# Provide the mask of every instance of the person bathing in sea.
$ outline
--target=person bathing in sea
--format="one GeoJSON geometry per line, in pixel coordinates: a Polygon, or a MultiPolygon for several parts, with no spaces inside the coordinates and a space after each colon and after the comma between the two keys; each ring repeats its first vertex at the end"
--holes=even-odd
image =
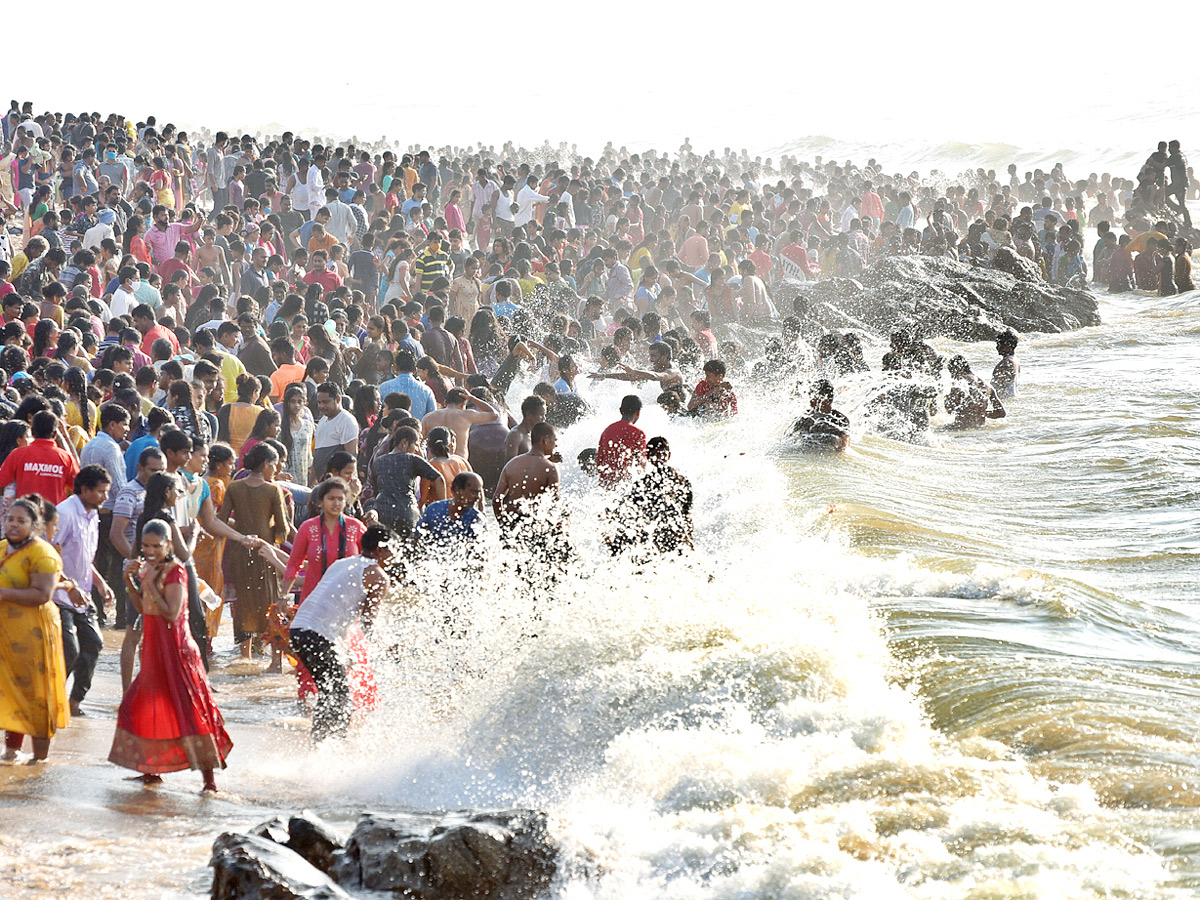
{"type": "Polygon", "coordinates": [[[945,410],[955,417],[949,428],[958,429],[980,427],[989,419],[1006,417],[1006,412],[995,390],[987,385],[972,372],[965,358],[961,355],[954,355],[946,366],[954,384],[945,400],[945,410]]]}
{"type": "Polygon", "coordinates": [[[809,413],[794,423],[791,430],[792,434],[799,437],[810,437],[825,436],[821,440],[827,440],[838,450],[845,450],[849,443],[849,418],[841,412],[833,408],[834,390],[832,383],[825,379],[820,379],[814,384],[811,396],[809,413]]]}
{"type": "Polygon", "coordinates": [[[1019,376],[1019,365],[1016,360],[1015,354],[1018,343],[1018,338],[1014,331],[1008,330],[997,338],[996,345],[997,352],[1001,358],[993,370],[991,384],[997,396],[1005,399],[1015,397],[1017,392],[1017,383],[1019,376]]]}

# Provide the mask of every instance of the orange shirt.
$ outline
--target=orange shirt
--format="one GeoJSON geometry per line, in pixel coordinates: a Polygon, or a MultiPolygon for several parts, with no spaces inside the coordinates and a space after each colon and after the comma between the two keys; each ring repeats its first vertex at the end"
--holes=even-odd
{"type": "Polygon", "coordinates": [[[305,366],[294,363],[281,365],[271,374],[270,379],[273,385],[272,396],[276,401],[282,401],[285,389],[290,384],[303,381],[305,377],[305,366]]]}

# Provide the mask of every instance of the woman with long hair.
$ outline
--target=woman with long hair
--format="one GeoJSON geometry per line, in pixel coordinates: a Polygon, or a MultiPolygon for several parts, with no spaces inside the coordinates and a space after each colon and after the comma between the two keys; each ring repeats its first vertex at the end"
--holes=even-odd
{"type": "Polygon", "coordinates": [[[349,382],[350,370],[340,347],[335,343],[323,325],[316,325],[308,329],[308,336],[311,343],[313,356],[325,359],[329,364],[329,380],[343,387],[349,382]]]}
{"type": "Polygon", "coordinates": [[[364,430],[370,428],[376,420],[382,405],[378,386],[371,384],[364,384],[358,388],[354,395],[352,411],[359,425],[360,429],[364,430]]]}
{"type": "Polygon", "coordinates": [[[225,767],[225,759],[233,746],[215,703],[200,655],[187,623],[188,590],[186,569],[175,557],[172,525],[156,517],[145,522],[137,532],[143,560],[136,578],[129,578],[129,598],[142,617],[141,669],[122,698],[109,761],[142,773],[144,784],[161,783],[161,773],[192,769],[202,772],[204,792],[217,792],[213,770],[225,767]]]}
{"type": "MultiPolygon", "coordinates": [[[[258,536],[273,545],[281,544],[291,536],[294,528],[287,514],[282,488],[273,482],[279,466],[279,454],[270,444],[262,442],[255,445],[242,460],[250,475],[228,485],[218,517],[227,523],[234,518],[241,533],[258,536]]],[[[280,600],[280,585],[274,569],[257,554],[241,544],[228,545],[229,570],[234,584],[235,606],[234,623],[236,640],[244,658],[251,658],[252,640],[266,629],[268,610],[280,600]]]]}
{"type": "Polygon", "coordinates": [[[148,245],[142,236],[145,230],[145,219],[139,215],[134,215],[129,218],[123,241],[125,253],[130,254],[138,261],[148,265],[152,265],[152,256],[148,245]]]}
{"type": "Polygon", "coordinates": [[[51,345],[56,343],[61,332],[60,328],[57,323],[50,319],[41,319],[35,326],[33,335],[32,358],[45,357],[49,356],[51,352],[51,345]]]}
{"type": "Polygon", "coordinates": [[[66,421],[68,426],[82,428],[89,440],[94,434],[99,425],[98,407],[88,399],[86,376],[83,370],[71,367],[66,370],[63,380],[64,388],[68,398],[66,406],[66,421]]]}
{"type": "Polygon", "coordinates": [[[261,409],[250,434],[242,447],[238,460],[239,464],[244,466],[246,457],[253,448],[265,440],[278,438],[280,433],[281,415],[276,409],[261,409]]]}
{"type": "Polygon", "coordinates": [[[81,335],[73,326],[60,332],[54,357],[65,365],[79,369],[83,375],[91,375],[93,368],[90,360],[80,351],[81,335]]]}
{"type": "MultiPolygon", "coordinates": [[[[283,573],[285,594],[289,592],[297,577],[302,577],[298,605],[303,603],[333,563],[361,553],[361,540],[368,526],[347,512],[347,505],[350,500],[350,489],[346,482],[336,477],[327,477],[313,491],[310,507],[316,506],[317,514],[300,525],[283,573]]],[[[367,661],[365,638],[359,629],[349,635],[350,652],[353,660],[350,677],[355,707],[373,710],[378,702],[378,691],[372,670],[367,661]]],[[[312,695],[318,691],[310,673],[301,663],[297,668],[300,700],[312,695]]]]}
{"type": "Polygon", "coordinates": [[[208,417],[196,409],[194,388],[191,382],[182,379],[171,383],[168,392],[167,407],[179,429],[197,441],[206,445],[212,442],[213,437],[208,417]]]}
{"type": "Polygon", "coordinates": [[[26,734],[32,738],[33,762],[46,760],[54,733],[68,724],[70,715],[65,688],[66,676],[61,633],[61,617],[51,597],[58,586],[70,588],[73,583],[62,579],[62,558],[44,537],[48,504],[35,494],[15,500],[4,518],[4,540],[0,542],[0,614],[4,625],[0,642],[0,729],[5,730],[4,760],[16,760],[26,734]]]}
{"type": "Polygon", "coordinates": [[[494,312],[490,307],[481,309],[475,314],[470,325],[470,341],[476,366],[479,372],[490,379],[499,368],[500,364],[507,355],[507,341],[494,312]]]}
{"type": "Polygon", "coordinates": [[[218,440],[228,443],[236,453],[240,452],[256,422],[261,408],[258,404],[261,388],[261,384],[256,376],[248,373],[238,374],[236,381],[237,399],[221,407],[216,414],[218,422],[218,440]]]}
{"type": "Polygon", "coordinates": [[[301,382],[288,385],[285,389],[280,411],[281,421],[279,436],[288,453],[286,471],[289,480],[301,484],[307,484],[312,463],[315,422],[307,404],[307,390],[301,382]]]}

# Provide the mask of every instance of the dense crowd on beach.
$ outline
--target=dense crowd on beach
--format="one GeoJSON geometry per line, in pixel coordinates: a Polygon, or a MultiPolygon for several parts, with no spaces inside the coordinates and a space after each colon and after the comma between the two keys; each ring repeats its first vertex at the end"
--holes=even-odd
{"type": "MultiPolygon", "coordinates": [[[[157,119],[41,112],[15,101],[3,119],[0,149],[0,514],[0,719],[7,761],[47,759],[51,739],[86,700],[107,626],[120,630],[123,695],[110,759],[155,783],[165,772],[196,768],[210,791],[232,745],[206,680],[213,639],[227,627],[242,658],[264,658],[268,674],[294,670],[301,698],[315,698],[313,738],[345,736],[354,712],[378,701],[367,638],[381,601],[405,579],[404,560],[466,554],[486,529],[499,531],[506,554],[566,566],[572,553],[559,490],[558,434],[604,412],[591,385],[610,379],[631,384],[608,426],[574,462],[607,498],[607,542],[612,554],[680,554],[692,546],[692,484],[672,466],[669,440],[638,428],[644,401],[677,416],[715,422],[738,415],[738,394],[787,370],[806,386],[791,433],[815,447],[845,449],[851,423],[834,405],[838,380],[869,369],[860,334],[829,331],[786,283],[855,276],[885,256],[922,255],[995,266],[1019,256],[1049,283],[1169,292],[1192,290],[1189,202],[1197,189],[1177,142],[1159,147],[1133,181],[1100,173],[1072,182],[1060,166],[1023,173],[889,174],[876,163],[760,159],[736,152],[633,152],[608,146],[593,159],[566,147],[401,149],[294,135],[187,133],[157,119]],[[1098,235],[1085,253],[1085,228],[1098,235]]],[[[890,380],[868,406],[878,431],[908,440],[944,408],[954,427],[976,427],[1006,414],[1002,402],[1018,393],[1017,334],[1002,334],[990,382],[975,375],[962,355],[944,359],[918,333],[898,322],[880,367],[890,380]]]]}

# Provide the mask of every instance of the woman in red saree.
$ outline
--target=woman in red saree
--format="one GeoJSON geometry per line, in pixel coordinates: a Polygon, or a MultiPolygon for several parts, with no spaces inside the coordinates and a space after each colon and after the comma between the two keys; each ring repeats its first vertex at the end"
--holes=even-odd
{"type": "Polygon", "coordinates": [[[205,792],[215,792],[214,769],[223,767],[232,745],[215,702],[185,614],[187,607],[187,576],[184,567],[173,557],[170,527],[156,518],[143,526],[141,545],[144,561],[136,584],[130,584],[129,598],[144,618],[140,672],[123,697],[118,713],[117,726],[109,761],[142,773],[146,784],[161,782],[161,773],[193,768],[202,771],[205,792]]]}

